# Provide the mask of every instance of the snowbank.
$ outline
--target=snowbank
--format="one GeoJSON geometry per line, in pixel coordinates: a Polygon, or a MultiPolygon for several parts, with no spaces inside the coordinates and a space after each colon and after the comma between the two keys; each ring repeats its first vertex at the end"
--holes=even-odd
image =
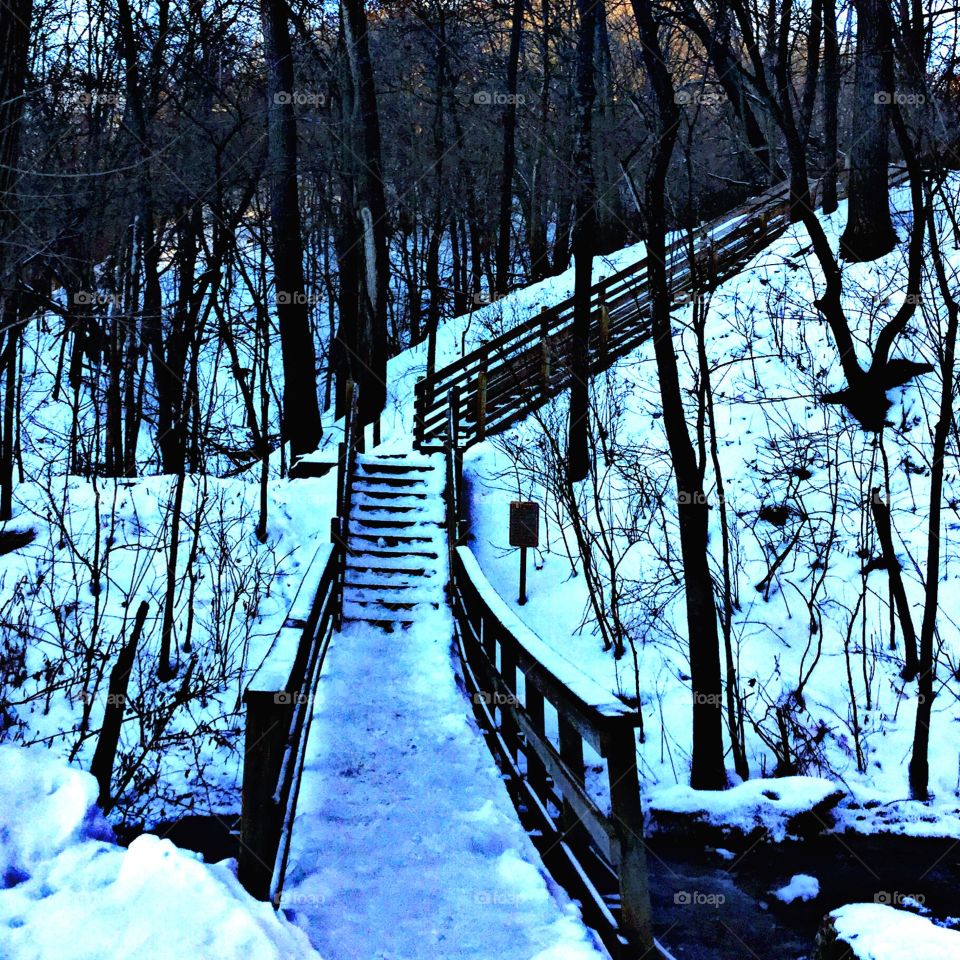
{"type": "Polygon", "coordinates": [[[842,907],[829,914],[818,937],[816,960],[829,960],[851,956],[857,960],[957,960],[960,956],[960,932],[940,928],[925,918],[891,907],[877,904],[859,903],[842,907]]]}
{"type": "Polygon", "coordinates": [[[724,791],[697,790],[681,785],[652,791],[647,807],[651,832],[663,832],[678,824],[686,826],[691,824],[719,829],[725,834],[738,834],[755,838],[760,835],[778,842],[807,831],[818,832],[832,824],[828,812],[843,796],[843,790],[834,782],[824,778],[796,776],[773,779],[759,779],[747,781],[724,791]]]}
{"type": "Polygon", "coordinates": [[[58,762],[47,750],[1,746],[0,753],[0,870],[4,879],[0,893],[0,956],[7,960],[97,960],[135,956],[149,960],[180,960],[184,957],[223,960],[320,959],[301,932],[275,914],[271,906],[251,899],[237,882],[229,861],[214,866],[158,837],[143,834],[126,849],[118,847],[95,805],[97,789],[93,776],[58,762]]]}

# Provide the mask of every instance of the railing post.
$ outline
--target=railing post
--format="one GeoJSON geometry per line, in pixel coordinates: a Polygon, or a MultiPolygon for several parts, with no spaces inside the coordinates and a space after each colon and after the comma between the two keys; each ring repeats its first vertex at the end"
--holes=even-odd
{"type": "Polygon", "coordinates": [[[604,751],[607,761],[613,825],[618,837],[620,849],[619,879],[621,903],[620,929],[631,946],[630,957],[641,957],[653,955],[653,942],[650,899],[634,735],[630,728],[604,740],[604,751]]]}
{"type": "Polygon", "coordinates": [[[245,693],[246,719],[241,812],[240,845],[238,861],[238,880],[250,894],[260,900],[269,900],[270,886],[279,843],[282,811],[278,810],[273,800],[284,752],[293,706],[273,691],[256,691],[248,689],[245,693]]]}
{"type": "Polygon", "coordinates": [[[601,368],[606,364],[607,358],[610,327],[610,317],[608,308],[605,301],[605,295],[602,291],[599,295],[599,315],[598,319],[599,333],[599,357],[601,368]]]}
{"type": "MultiPolygon", "coordinates": [[[[558,714],[559,745],[561,758],[571,774],[581,786],[585,783],[585,769],[583,751],[583,742],[581,736],[574,726],[562,714],[558,714]]],[[[572,805],[564,797],[560,815],[560,825],[563,836],[568,842],[583,839],[583,834],[579,819],[572,805]]]]}
{"type": "MultiPolygon", "coordinates": [[[[536,732],[542,739],[546,739],[545,730],[544,698],[541,692],[530,683],[525,683],[525,709],[536,732]]],[[[527,779],[536,794],[545,802],[546,797],[547,781],[546,770],[536,751],[528,745],[525,752],[526,760],[526,773],[527,779]]]]}
{"type": "MultiPolygon", "coordinates": [[[[501,734],[507,750],[515,765],[518,757],[519,737],[519,731],[509,707],[514,704],[499,704],[499,718],[501,734]]],[[[501,654],[500,675],[508,690],[507,697],[512,697],[515,705],[517,700],[516,696],[517,678],[517,663],[515,653],[510,642],[504,642],[501,646],[501,654]]]]}
{"type": "Polygon", "coordinates": [[[540,310],[541,331],[540,335],[541,339],[541,388],[545,394],[549,389],[552,370],[552,365],[548,319],[548,309],[544,306],[540,310]]]}
{"type": "Polygon", "coordinates": [[[457,530],[456,545],[461,545],[465,540],[463,528],[466,520],[466,511],[464,507],[463,488],[463,451],[459,444],[461,391],[459,386],[455,386],[450,390],[449,399],[453,413],[453,428],[455,443],[453,452],[454,462],[454,480],[457,493],[457,514],[456,518],[457,530]]]}
{"type": "Polygon", "coordinates": [[[343,602],[345,587],[345,581],[347,557],[347,546],[343,539],[341,517],[333,516],[330,522],[330,535],[331,541],[334,545],[335,555],[335,591],[336,597],[334,606],[333,627],[338,632],[342,630],[343,618],[343,602]]]}
{"type": "Polygon", "coordinates": [[[481,441],[485,439],[486,431],[487,395],[487,383],[488,377],[486,365],[479,372],[477,376],[476,387],[476,420],[477,438],[481,441]]]}

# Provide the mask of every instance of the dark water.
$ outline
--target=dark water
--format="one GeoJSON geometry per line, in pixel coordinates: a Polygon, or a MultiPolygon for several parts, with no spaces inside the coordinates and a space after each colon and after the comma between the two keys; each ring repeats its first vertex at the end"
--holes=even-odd
{"type": "Polygon", "coordinates": [[[850,902],[896,902],[905,895],[920,898],[935,917],[943,919],[960,914],[960,843],[949,839],[922,839],[891,836],[843,835],[826,835],[784,844],[761,843],[744,849],[731,860],[674,838],[651,841],[649,858],[653,914],[658,938],[679,958],[711,960],[798,960],[812,956],[815,937],[824,913],[850,902]],[[800,872],[816,877],[820,883],[820,893],[816,900],[785,905],[770,894],[800,872]]]}
{"type": "Polygon", "coordinates": [[[238,857],[239,847],[239,813],[221,816],[187,816],[175,821],[159,824],[146,830],[142,827],[118,828],[117,835],[120,843],[127,845],[143,832],[169,839],[179,847],[201,853],[207,862],[212,863],[225,859],[238,857]]]}

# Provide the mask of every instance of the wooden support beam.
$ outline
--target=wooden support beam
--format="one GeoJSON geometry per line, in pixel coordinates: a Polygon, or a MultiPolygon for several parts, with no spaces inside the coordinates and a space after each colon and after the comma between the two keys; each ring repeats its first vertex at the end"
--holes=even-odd
{"type": "Polygon", "coordinates": [[[273,691],[247,690],[244,695],[246,714],[245,747],[243,773],[238,880],[250,894],[260,900],[268,900],[280,836],[282,813],[273,801],[284,753],[292,712],[290,698],[273,691]]]}

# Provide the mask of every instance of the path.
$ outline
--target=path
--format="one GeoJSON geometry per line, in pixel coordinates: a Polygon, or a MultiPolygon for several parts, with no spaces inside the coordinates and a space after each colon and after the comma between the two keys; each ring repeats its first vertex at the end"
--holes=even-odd
{"type": "Polygon", "coordinates": [[[602,956],[566,895],[546,875],[539,857],[518,821],[495,764],[471,719],[472,713],[459,682],[452,647],[453,623],[443,596],[447,565],[440,496],[443,473],[440,458],[360,458],[355,486],[346,579],[345,612],[352,619],[334,639],[318,687],[282,905],[327,960],[443,960],[587,960],[602,956]]]}

